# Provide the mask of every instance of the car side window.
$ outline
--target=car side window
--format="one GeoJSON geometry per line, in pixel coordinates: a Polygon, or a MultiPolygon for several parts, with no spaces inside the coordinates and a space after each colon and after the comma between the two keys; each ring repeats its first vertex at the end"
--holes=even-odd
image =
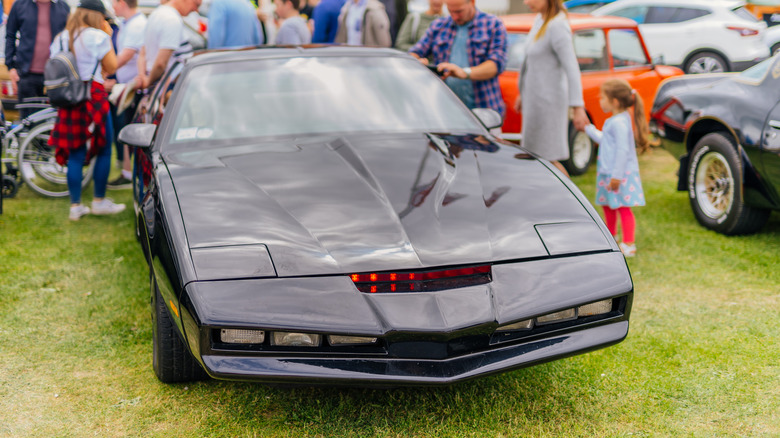
{"type": "Polygon", "coordinates": [[[633,20],[639,24],[643,24],[646,20],[646,16],[649,8],[646,6],[633,6],[619,9],[610,13],[610,15],[628,18],[633,20]]]}
{"type": "Polygon", "coordinates": [[[613,29],[608,32],[609,45],[615,69],[616,68],[651,64],[643,48],[636,30],[632,29],[613,29]]]}
{"type": "Polygon", "coordinates": [[[508,44],[508,52],[506,70],[516,71],[520,71],[525,57],[525,45],[528,35],[529,34],[509,33],[507,42],[508,44]]]}
{"type": "Polygon", "coordinates": [[[606,42],[604,32],[599,28],[594,30],[586,30],[575,32],[573,36],[573,43],[581,72],[592,71],[607,70],[609,67],[609,62],[606,51],[606,42]]]}
{"type": "Polygon", "coordinates": [[[674,23],[678,23],[694,19],[709,14],[709,11],[700,8],[678,7],[659,7],[650,7],[647,13],[645,21],[646,24],[674,23]]]}

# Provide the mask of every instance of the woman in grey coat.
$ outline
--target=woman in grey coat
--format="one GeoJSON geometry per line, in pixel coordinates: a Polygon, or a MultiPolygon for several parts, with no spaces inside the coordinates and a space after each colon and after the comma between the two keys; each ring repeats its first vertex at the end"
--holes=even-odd
{"type": "Polygon", "coordinates": [[[569,108],[573,108],[573,122],[576,129],[581,130],[589,123],[584,107],[580,72],[572,41],[572,33],[561,0],[523,0],[531,11],[540,13],[536,18],[528,37],[526,45],[526,55],[519,81],[519,93],[515,105],[515,110],[523,114],[523,147],[533,153],[553,162],[562,172],[567,173],[560,162],[569,159],[568,135],[569,108]]]}

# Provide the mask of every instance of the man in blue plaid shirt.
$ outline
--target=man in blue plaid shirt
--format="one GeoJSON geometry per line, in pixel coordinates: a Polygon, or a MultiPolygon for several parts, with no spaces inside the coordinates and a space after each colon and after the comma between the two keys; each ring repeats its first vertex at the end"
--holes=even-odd
{"type": "Polygon", "coordinates": [[[498,75],[504,70],[507,58],[507,35],[505,27],[498,17],[478,10],[475,5],[475,0],[445,0],[450,16],[437,19],[430,26],[420,41],[410,49],[409,53],[417,58],[424,64],[428,64],[427,57],[432,55],[433,62],[447,84],[469,108],[490,108],[496,110],[503,118],[506,109],[503,101],[498,79],[498,75]]]}

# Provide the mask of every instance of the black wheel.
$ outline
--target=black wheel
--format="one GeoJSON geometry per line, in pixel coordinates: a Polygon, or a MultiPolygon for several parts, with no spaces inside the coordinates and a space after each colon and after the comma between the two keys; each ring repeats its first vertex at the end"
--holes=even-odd
{"type": "Polygon", "coordinates": [[[2,194],[4,198],[13,198],[17,194],[19,187],[17,183],[16,179],[9,175],[3,175],[2,180],[2,194]]]}
{"type": "Polygon", "coordinates": [[[715,53],[709,52],[700,52],[689,59],[684,68],[685,72],[690,74],[709,73],[720,73],[728,71],[728,65],[725,59],[721,56],[715,53]]]}
{"type": "Polygon", "coordinates": [[[717,232],[728,235],[747,234],[759,230],[766,222],[769,216],[769,210],[754,208],[745,204],[743,198],[743,174],[742,161],[734,142],[727,133],[711,133],[699,140],[692,152],[688,175],[690,201],[695,216],[702,225],[717,232]]]}
{"type": "Polygon", "coordinates": [[[208,376],[200,365],[193,357],[184,343],[179,336],[175,323],[172,319],[157,287],[153,275],[150,274],[150,281],[154,297],[152,304],[153,334],[153,368],[159,380],[165,383],[187,382],[207,379],[208,376]]]}
{"type": "Polygon", "coordinates": [[[571,122],[569,125],[569,144],[570,158],[562,163],[570,175],[580,175],[586,172],[594,159],[596,149],[594,143],[586,133],[575,129],[571,122]]]}

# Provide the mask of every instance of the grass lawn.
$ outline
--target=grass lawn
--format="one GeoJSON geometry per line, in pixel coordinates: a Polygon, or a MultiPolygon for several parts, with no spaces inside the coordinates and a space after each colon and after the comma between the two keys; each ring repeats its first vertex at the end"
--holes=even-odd
{"type": "MultiPolygon", "coordinates": [[[[780,214],[774,213],[762,233],[743,237],[725,237],[702,229],[693,218],[685,193],[674,192],[676,163],[667,153],[659,151],[639,158],[649,207],[636,209],[638,256],[628,261],[636,287],[629,337],[621,344],[584,355],[438,389],[417,388],[382,390],[323,388],[275,388],[257,384],[211,381],[177,385],[159,384],[151,368],[151,331],[147,268],[134,237],[131,211],[115,217],[87,217],[73,224],[67,220],[68,200],[40,198],[24,186],[15,199],[5,200],[0,229],[0,437],[315,437],[430,437],[693,436],[780,436],[780,214]]],[[[591,198],[595,176],[592,172],[575,180],[591,198]]],[[[130,203],[130,191],[111,193],[116,201],[130,203]]]]}

